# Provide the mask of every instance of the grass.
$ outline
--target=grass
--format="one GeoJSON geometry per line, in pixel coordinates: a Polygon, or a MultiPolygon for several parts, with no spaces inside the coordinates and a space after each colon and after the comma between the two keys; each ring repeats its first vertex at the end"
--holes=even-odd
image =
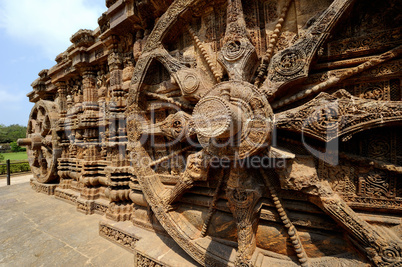
{"type": "Polygon", "coordinates": [[[0,175],[3,175],[7,173],[7,168],[5,164],[7,159],[10,159],[11,163],[15,163],[10,165],[10,172],[13,173],[21,172],[25,172],[30,170],[30,166],[27,162],[28,157],[26,152],[12,152],[10,153],[0,153],[4,156],[5,160],[4,161],[0,161],[0,175]]]}
{"type": "Polygon", "coordinates": [[[4,162],[1,163],[4,163],[5,161],[5,160],[10,159],[11,162],[16,161],[21,161],[25,160],[26,161],[28,159],[27,154],[26,152],[13,152],[9,153],[2,153],[3,157],[4,155],[4,162]]]}

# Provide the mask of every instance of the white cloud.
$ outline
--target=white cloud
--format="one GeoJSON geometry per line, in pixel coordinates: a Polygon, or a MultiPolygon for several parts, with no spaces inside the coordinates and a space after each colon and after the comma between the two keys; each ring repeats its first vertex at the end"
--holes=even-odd
{"type": "Polygon", "coordinates": [[[15,38],[27,45],[33,45],[41,47],[46,57],[52,60],[60,53],[66,50],[71,44],[69,40],[71,36],[80,29],[94,29],[98,26],[97,21],[102,12],[107,11],[103,0],[92,1],[90,0],[2,0],[0,3],[0,25],[10,37],[15,38]]]}

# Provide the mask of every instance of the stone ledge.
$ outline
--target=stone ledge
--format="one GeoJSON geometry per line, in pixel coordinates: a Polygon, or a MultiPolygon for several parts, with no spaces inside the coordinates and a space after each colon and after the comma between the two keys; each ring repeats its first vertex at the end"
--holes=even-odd
{"type": "Polygon", "coordinates": [[[40,183],[37,181],[33,179],[30,180],[30,184],[32,188],[32,189],[39,193],[42,193],[48,195],[54,195],[55,190],[58,184],[46,184],[40,183]]]}
{"type": "Polygon", "coordinates": [[[143,229],[133,225],[131,221],[117,222],[109,220],[104,217],[100,220],[99,229],[99,235],[126,249],[134,254],[134,266],[145,266],[176,267],[179,262],[181,266],[200,266],[179,247],[173,239],[165,235],[143,229]]]}

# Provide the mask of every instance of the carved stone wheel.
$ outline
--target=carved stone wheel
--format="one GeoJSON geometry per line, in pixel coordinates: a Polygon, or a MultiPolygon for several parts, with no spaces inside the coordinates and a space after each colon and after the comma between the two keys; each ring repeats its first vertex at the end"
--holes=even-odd
{"type": "Polygon", "coordinates": [[[30,114],[27,130],[27,138],[18,140],[19,145],[26,146],[27,150],[28,158],[32,173],[37,181],[41,183],[49,183],[54,182],[58,179],[57,172],[57,160],[61,154],[61,150],[57,148],[57,142],[55,132],[55,124],[58,117],[58,111],[57,104],[51,101],[41,100],[35,104],[30,114]]]}
{"type": "MultiPolygon", "coordinates": [[[[301,191],[303,185],[292,184],[293,175],[303,176],[297,173],[244,166],[240,163],[253,158],[279,158],[310,167],[315,164],[310,161],[296,158],[294,154],[270,147],[274,113],[268,100],[292,83],[307,76],[312,59],[334,25],[353,1],[335,0],[299,42],[273,56],[273,46],[268,54],[270,63],[264,64],[256,72],[259,62],[255,46],[250,40],[240,0],[229,0],[226,6],[226,29],[217,52],[212,53],[197,35],[196,25],[190,19],[197,8],[208,8],[208,3],[203,6],[197,0],[176,0],[158,21],[150,35],[135,68],[130,88],[127,111],[128,147],[134,174],[134,183],[138,183],[155,216],[166,231],[188,254],[201,264],[207,266],[252,266],[258,255],[269,255],[283,264],[309,266],[309,261],[297,231],[288,217],[277,193],[276,174],[287,183],[280,185],[288,189],[301,191]],[[278,256],[273,252],[261,247],[256,238],[261,206],[265,205],[267,197],[276,210],[296,254],[292,259],[278,256]],[[192,45],[178,45],[181,36],[191,36],[192,45]],[[231,221],[219,216],[217,210],[231,214],[231,221]],[[267,80],[258,72],[267,67],[267,80]],[[234,225],[235,232],[221,229],[230,229],[234,225]]],[[[349,232],[365,244],[381,238],[342,201],[326,184],[316,181],[306,185],[320,188],[308,198],[349,232]],[[355,225],[363,226],[356,230],[355,225]]],[[[345,128],[335,136],[324,135],[331,129],[333,121],[339,122],[347,111],[339,115],[321,113],[307,105],[277,114],[277,125],[286,124],[283,128],[295,132],[300,131],[295,113],[318,114],[306,134],[326,142],[343,134],[360,130],[345,128]]],[[[341,91],[336,96],[320,95],[311,104],[342,99],[353,109],[352,103],[364,107],[364,103],[341,91]]],[[[396,260],[400,257],[399,246],[381,240],[370,253],[381,254],[388,248],[396,253],[396,260]]],[[[312,92],[300,91],[285,101],[275,102],[275,107],[282,108],[312,92]]]]}

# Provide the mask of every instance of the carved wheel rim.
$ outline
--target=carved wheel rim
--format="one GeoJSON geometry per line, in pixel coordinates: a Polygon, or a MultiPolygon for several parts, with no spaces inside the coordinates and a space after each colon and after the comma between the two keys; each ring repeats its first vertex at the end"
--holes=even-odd
{"type": "Polygon", "coordinates": [[[27,130],[27,139],[30,143],[27,147],[28,160],[35,179],[42,183],[48,183],[56,181],[58,179],[56,174],[57,166],[57,160],[60,155],[60,150],[56,148],[56,140],[54,131],[55,123],[56,122],[58,113],[57,106],[54,102],[42,100],[35,104],[30,114],[27,130]]]}

